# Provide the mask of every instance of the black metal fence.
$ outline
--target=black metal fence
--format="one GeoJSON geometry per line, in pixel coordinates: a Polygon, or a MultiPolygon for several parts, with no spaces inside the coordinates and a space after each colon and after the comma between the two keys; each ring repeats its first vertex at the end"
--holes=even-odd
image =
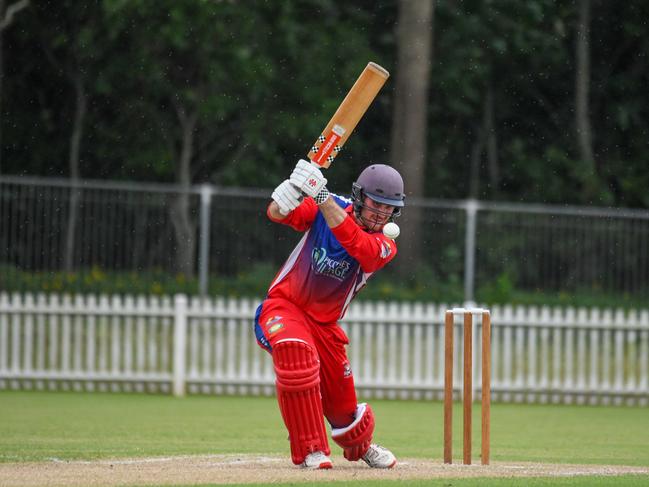
{"type": "MultiPolygon", "coordinates": [[[[282,263],[299,238],[292,229],[269,222],[265,216],[270,190],[196,186],[184,191],[173,185],[164,185],[85,181],[72,185],[66,180],[0,176],[0,290],[37,291],[29,282],[10,280],[11,272],[34,273],[65,271],[77,273],[116,271],[128,274],[165,273],[180,279],[195,277],[196,292],[205,291],[209,278],[236,276],[260,266],[275,269],[282,263]],[[189,256],[193,276],[180,276],[179,260],[189,256]],[[179,222],[178,203],[183,196],[189,199],[185,220],[179,222]],[[190,230],[182,239],[178,229],[184,222],[190,230]],[[192,252],[181,251],[190,245],[192,252]]],[[[400,221],[404,228],[416,228],[416,232],[402,232],[399,242],[402,246],[416,238],[419,244],[417,256],[413,262],[403,261],[385,272],[396,272],[397,267],[406,268],[413,273],[429,273],[431,278],[463,287],[465,299],[474,299],[475,290],[492,285],[533,292],[565,292],[584,291],[618,293],[638,298],[649,297],[649,211],[465,201],[420,200],[410,202],[400,221]]],[[[78,289],[84,291],[84,278],[78,278],[78,289]]]]}

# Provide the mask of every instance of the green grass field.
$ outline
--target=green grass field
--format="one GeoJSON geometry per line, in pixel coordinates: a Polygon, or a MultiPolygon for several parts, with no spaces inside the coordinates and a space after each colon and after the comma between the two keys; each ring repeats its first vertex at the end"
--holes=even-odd
{"type": "MultiPolygon", "coordinates": [[[[0,392],[0,462],[11,462],[77,459],[90,460],[95,459],[229,453],[244,453],[289,456],[286,434],[274,398],[192,396],[182,399],[158,395],[21,392],[0,392]]],[[[492,461],[502,461],[645,466],[649,465],[649,411],[645,408],[492,404],[492,461]]],[[[442,404],[438,402],[371,401],[377,417],[376,440],[392,449],[398,457],[418,457],[440,460],[442,455],[442,404]]],[[[649,485],[649,475],[604,478],[586,477],[539,479],[501,479],[442,479],[430,482],[408,481],[405,485],[451,485],[455,486],[508,485],[649,485]]],[[[479,461],[480,442],[479,438],[480,410],[477,404],[474,410],[474,458],[479,461]]],[[[461,409],[458,403],[455,412],[455,454],[461,456],[461,409]]],[[[341,452],[334,445],[332,454],[339,457],[341,452]]],[[[371,485],[360,482],[353,485],[371,485]]]]}

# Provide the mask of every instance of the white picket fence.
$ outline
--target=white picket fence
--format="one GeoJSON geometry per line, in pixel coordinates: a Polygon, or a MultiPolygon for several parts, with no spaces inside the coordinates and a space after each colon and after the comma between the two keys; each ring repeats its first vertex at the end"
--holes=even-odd
{"type": "MultiPolygon", "coordinates": [[[[273,395],[274,376],[270,356],[256,345],[253,329],[253,317],[258,301],[247,299],[188,299],[183,295],[156,297],[25,295],[0,293],[0,389],[49,389],[186,393],[273,395]]],[[[635,311],[562,308],[497,306],[492,308],[492,396],[494,401],[539,402],[594,404],[649,404],[649,310],[635,311]]],[[[351,341],[348,351],[361,397],[442,399],[443,383],[444,311],[454,304],[360,303],[351,306],[343,323],[351,341]]],[[[461,324],[458,320],[456,329],[454,374],[456,395],[462,390],[461,324]]],[[[475,399],[480,398],[480,330],[473,333],[475,399]]]]}

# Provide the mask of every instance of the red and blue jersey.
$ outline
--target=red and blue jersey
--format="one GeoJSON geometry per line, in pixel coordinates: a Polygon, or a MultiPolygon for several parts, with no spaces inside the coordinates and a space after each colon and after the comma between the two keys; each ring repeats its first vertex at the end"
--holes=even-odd
{"type": "Polygon", "coordinates": [[[357,224],[353,215],[351,201],[336,195],[332,195],[339,206],[349,214],[342,223],[334,228],[330,228],[312,198],[305,198],[301,204],[284,219],[276,220],[268,213],[269,218],[276,222],[288,225],[297,230],[305,233],[271,284],[268,293],[269,298],[282,298],[290,301],[299,307],[315,321],[321,323],[332,323],[341,319],[351,301],[365,284],[371,275],[384,266],[395,257],[397,250],[395,242],[379,232],[371,233],[363,229],[357,224]]]}

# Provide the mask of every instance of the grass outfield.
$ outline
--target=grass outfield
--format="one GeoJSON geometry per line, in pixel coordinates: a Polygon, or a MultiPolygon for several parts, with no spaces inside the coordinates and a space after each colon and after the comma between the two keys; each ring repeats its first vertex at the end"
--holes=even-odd
{"type": "MultiPolygon", "coordinates": [[[[192,396],[182,399],[158,395],[21,392],[0,392],[0,461],[7,462],[135,457],[241,453],[290,456],[286,435],[274,398],[192,396]]],[[[649,465],[649,411],[645,408],[492,404],[492,461],[497,461],[645,466],[649,465]]],[[[397,456],[442,460],[442,404],[438,402],[371,401],[377,417],[376,440],[392,449],[397,456]]],[[[399,481],[400,485],[451,485],[455,486],[502,485],[607,485],[615,478],[614,485],[649,485],[649,475],[604,478],[582,477],[540,479],[461,479],[440,479],[439,482],[399,481]]],[[[455,412],[455,453],[458,460],[461,454],[461,408],[458,403],[455,412]]],[[[479,408],[477,404],[474,410],[474,461],[479,461],[479,408]]],[[[333,456],[341,456],[338,448],[333,446],[333,456]]],[[[379,485],[391,485],[397,482],[380,482],[379,485]]],[[[374,482],[353,485],[378,485],[374,482]]]]}

